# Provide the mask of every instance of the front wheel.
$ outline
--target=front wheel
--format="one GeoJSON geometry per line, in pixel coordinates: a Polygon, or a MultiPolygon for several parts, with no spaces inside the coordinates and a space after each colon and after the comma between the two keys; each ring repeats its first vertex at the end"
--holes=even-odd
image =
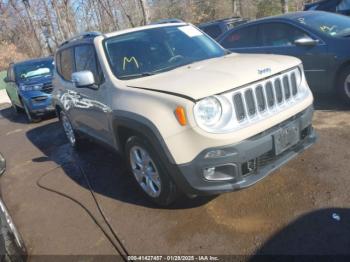
{"type": "Polygon", "coordinates": [[[35,114],[31,113],[28,107],[24,102],[23,104],[24,110],[26,115],[29,122],[30,123],[36,123],[40,121],[40,117],[39,119],[36,115],[35,117],[35,114]]]}
{"type": "Polygon", "coordinates": [[[349,105],[350,105],[350,66],[348,66],[342,71],[339,77],[337,87],[338,94],[343,101],[349,105]]]}
{"type": "Polygon", "coordinates": [[[127,163],[138,185],[149,199],[159,205],[163,206],[167,206],[174,202],[179,195],[177,187],[168,174],[164,166],[155,150],[152,147],[145,139],[135,136],[128,139],[125,148],[127,163]]]}
{"type": "Polygon", "coordinates": [[[73,127],[68,117],[65,112],[61,111],[60,113],[60,117],[59,118],[65,133],[68,140],[71,146],[75,149],[80,149],[81,145],[83,144],[82,139],[76,132],[73,128],[73,127]]]}

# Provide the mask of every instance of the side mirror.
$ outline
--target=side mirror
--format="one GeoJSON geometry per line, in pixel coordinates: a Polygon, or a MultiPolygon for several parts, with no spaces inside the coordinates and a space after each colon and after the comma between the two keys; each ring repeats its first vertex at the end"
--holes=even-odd
{"type": "Polygon", "coordinates": [[[76,88],[81,88],[95,87],[95,81],[93,73],[90,71],[79,71],[81,72],[76,72],[72,74],[72,81],[76,88]]]}
{"type": "Polygon", "coordinates": [[[318,44],[319,40],[316,40],[309,37],[302,37],[304,38],[300,38],[294,41],[295,45],[302,46],[310,46],[308,47],[314,46],[318,44]]]}

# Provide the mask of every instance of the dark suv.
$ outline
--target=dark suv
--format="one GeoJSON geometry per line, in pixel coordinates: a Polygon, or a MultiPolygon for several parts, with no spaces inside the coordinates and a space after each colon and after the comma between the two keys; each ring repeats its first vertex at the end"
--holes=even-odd
{"type": "Polygon", "coordinates": [[[16,112],[20,109],[24,109],[29,122],[37,122],[41,116],[50,112],[55,112],[51,102],[52,82],[52,77],[54,66],[54,62],[52,57],[48,57],[44,58],[33,59],[11,64],[9,66],[5,80],[7,82],[6,91],[11,101],[13,107],[16,112]]]}
{"type": "Polygon", "coordinates": [[[229,18],[218,20],[212,21],[198,25],[199,28],[213,38],[216,39],[221,35],[227,31],[239,25],[247,22],[249,20],[239,17],[231,17],[233,18],[229,18]]]}

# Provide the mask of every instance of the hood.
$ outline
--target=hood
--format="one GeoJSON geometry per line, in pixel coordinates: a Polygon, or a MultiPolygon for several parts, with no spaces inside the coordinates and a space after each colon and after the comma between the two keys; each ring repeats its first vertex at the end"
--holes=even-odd
{"type": "Polygon", "coordinates": [[[166,72],[146,77],[139,78],[127,81],[127,86],[132,87],[152,90],[181,96],[196,100],[213,95],[222,93],[229,90],[257,81],[299,65],[302,62],[296,58],[284,56],[270,55],[244,54],[231,54],[226,56],[202,61],[166,72]]]}

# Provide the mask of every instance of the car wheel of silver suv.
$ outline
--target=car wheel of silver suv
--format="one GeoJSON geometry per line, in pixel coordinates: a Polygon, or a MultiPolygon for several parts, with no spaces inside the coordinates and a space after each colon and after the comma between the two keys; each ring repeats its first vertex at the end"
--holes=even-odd
{"type": "Polygon", "coordinates": [[[80,137],[73,128],[73,127],[68,117],[65,112],[61,111],[60,114],[60,120],[65,133],[68,140],[71,146],[75,149],[79,149],[82,143],[82,138],[80,138],[80,137]]]}
{"type": "Polygon", "coordinates": [[[175,201],[178,196],[178,191],[175,184],[167,173],[156,152],[148,142],[140,137],[135,136],[128,139],[126,143],[125,150],[126,157],[129,168],[139,186],[149,199],[150,199],[157,204],[163,206],[169,205],[175,201]]]}

